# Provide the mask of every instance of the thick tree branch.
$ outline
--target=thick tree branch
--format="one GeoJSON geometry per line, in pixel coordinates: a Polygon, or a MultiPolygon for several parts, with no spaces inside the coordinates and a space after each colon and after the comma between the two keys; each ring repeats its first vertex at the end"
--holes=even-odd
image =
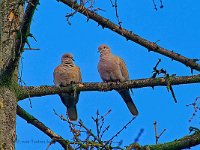
{"type": "Polygon", "coordinates": [[[29,3],[28,4],[25,11],[20,27],[19,31],[17,31],[15,42],[14,47],[15,45],[14,50],[15,56],[14,58],[9,60],[8,65],[6,66],[4,74],[7,76],[12,76],[12,75],[18,64],[21,54],[23,51],[24,46],[27,41],[27,37],[29,36],[30,32],[30,27],[32,19],[33,16],[36,9],[37,5],[39,2],[39,0],[31,0],[27,2],[29,3]]]}
{"type": "Polygon", "coordinates": [[[200,71],[200,64],[196,63],[197,62],[193,59],[190,59],[183,56],[179,54],[172,51],[173,50],[168,50],[159,46],[154,42],[151,42],[143,38],[136,34],[135,34],[131,31],[129,31],[121,27],[120,27],[107,19],[101,16],[94,12],[89,10],[82,5],[79,5],[76,1],[68,0],[58,0],[67,5],[73,9],[81,13],[87,17],[95,21],[104,28],[107,28],[117,33],[122,36],[123,36],[128,40],[130,40],[146,48],[150,51],[155,51],[153,52],[159,53],[170,58],[188,66],[192,69],[194,69],[200,71]]]}
{"type": "Polygon", "coordinates": [[[142,150],[176,150],[190,148],[192,147],[200,144],[200,133],[199,131],[195,131],[195,133],[191,135],[186,136],[180,139],[174,141],[161,144],[153,145],[139,146],[141,145],[135,144],[131,144],[128,148],[127,146],[127,150],[135,149],[142,150]]]}
{"type": "Polygon", "coordinates": [[[41,122],[33,116],[28,113],[22,108],[18,105],[17,108],[17,115],[21,117],[22,118],[28,122],[26,123],[29,123],[33,125],[47,135],[54,141],[55,141],[61,144],[64,149],[67,149],[72,150],[73,148],[69,145],[69,141],[68,141],[64,139],[60,136],[55,133],[50,129],[47,127],[41,122]]]}
{"type": "Polygon", "coordinates": [[[94,83],[89,82],[87,83],[82,83],[70,85],[66,87],[58,88],[60,87],[50,86],[37,86],[39,87],[29,86],[21,87],[16,91],[17,97],[18,95],[18,100],[20,100],[31,97],[36,97],[48,95],[59,94],[64,92],[81,91],[109,91],[114,89],[131,88],[137,88],[150,87],[159,86],[176,85],[194,83],[200,83],[200,75],[195,75],[193,76],[171,77],[172,76],[165,78],[148,78],[144,79],[130,80],[125,82],[119,83],[116,84],[115,82],[105,83],[98,82],[94,83]]]}

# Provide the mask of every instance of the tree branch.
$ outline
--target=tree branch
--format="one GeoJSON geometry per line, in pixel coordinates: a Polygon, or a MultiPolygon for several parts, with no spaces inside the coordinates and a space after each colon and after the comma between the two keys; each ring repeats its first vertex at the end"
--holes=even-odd
{"type": "Polygon", "coordinates": [[[194,69],[200,71],[200,64],[196,63],[196,60],[187,58],[179,54],[161,47],[154,42],[151,42],[143,38],[138,35],[133,33],[132,31],[128,31],[128,30],[121,27],[120,27],[107,19],[90,10],[89,10],[82,5],[79,5],[76,1],[68,0],[56,0],[61,2],[67,5],[73,9],[81,13],[87,17],[95,21],[104,28],[107,28],[115,32],[124,37],[128,40],[130,40],[146,48],[150,51],[155,51],[153,52],[159,53],[170,58],[188,66],[192,69],[194,69]]]}
{"type": "MultiPolygon", "coordinates": [[[[134,148],[136,148],[140,150],[147,150],[145,149],[154,150],[163,150],[161,149],[169,150],[182,149],[189,148],[196,145],[200,144],[200,133],[199,131],[195,131],[195,133],[191,135],[183,137],[183,138],[171,142],[163,143],[165,144],[150,145],[140,146],[140,145],[135,143],[130,145],[126,149],[130,150],[134,148]]],[[[65,150],[67,145],[69,150],[70,150],[74,149],[69,145],[70,142],[64,139],[60,136],[56,134],[42,123],[19,106],[17,106],[17,115],[26,120],[28,124],[29,123],[33,125],[46,134],[53,140],[61,144],[65,150]]],[[[87,144],[86,147],[88,146],[87,144]]],[[[84,144],[83,145],[84,147],[84,144]]]]}
{"type": "Polygon", "coordinates": [[[73,148],[69,145],[69,141],[68,141],[64,139],[60,136],[55,133],[50,129],[47,127],[41,122],[33,116],[31,115],[18,105],[17,108],[17,115],[21,117],[22,118],[28,122],[26,123],[29,123],[33,125],[47,135],[54,141],[55,141],[61,144],[64,149],[67,149],[72,150],[73,148]]]}
{"type": "Polygon", "coordinates": [[[195,133],[191,135],[183,137],[183,138],[176,140],[174,140],[174,141],[161,144],[151,145],[141,146],[138,144],[134,144],[136,143],[129,145],[131,146],[127,147],[127,150],[130,150],[135,148],[141,150],[173,150],[184,149],[192,147],[200,144],[200,133],[199,131],[195,131],[195,133]]]}
{"type": "Polygon", "coordinates": [[[159,86],[176,85],[194,83],[200,83],[200,74],[198,75],[191,76],[171,77],[173,76],[162,78],[149,78],[143,79],[131,80],[117,84],[114,82],[105,83],[97,82],[91,83],[93,82],[74,84],[70,85],[66,87],[61,87],[63,88],[52,86],[37,86],[39,87],[31,86],[27,86],[21,87],[15,91],[17,95],[19,101],[20,100],[31,97],[36,97],[48,95],[58,94],[66,92],[81,91],[110,91],[114,89],[133,88],[137,88],[150,87],[159,86]]]}
{"type": "Polygon", "coordinates": [[[19,31],[17,31],[14,47],[15,55],[14,59],[10,59],[10,62],[9,60],[8,64],[5,69],[5,73],[3,73],[7,76],[11,76],[13,73],[15,69],[18,64],[21,54],[23,51],[24,46],[27,41],[27,37],[29,36],[30,32],[30,27],[33,15],[34,15],[35,10],[37,6],[38,3],[39,5],[39,0],[29,0],[24,14],[23,19],[21,23],[19,31]]]}

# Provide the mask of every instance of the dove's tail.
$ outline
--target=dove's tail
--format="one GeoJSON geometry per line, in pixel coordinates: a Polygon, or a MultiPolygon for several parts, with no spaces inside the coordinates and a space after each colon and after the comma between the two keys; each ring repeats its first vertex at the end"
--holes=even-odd
{"type": "Polygon", "coordinates": [[[121,96],[125,102],[129,110],[132,114],[132,115],[137,116],[138,115],[138,111],[134,103],[133,102],[132,97],[131,99],[130,93],[128,89],[124,89],[122,90],[118,90],[118,92],[121,96]]]}
{"type": "Polygon", "coordinates": [[[70,121],[76,121],[78,117],[77,112],[76,105],[78,96],[77,98],[76,96],[76,99],[72,96],[67,93],[63,93],[59,95],[63,104],[66,106],[67,110],[67,114],[70,121]]]}
{"type": "Polygon", "coordinates": [[[76,104],[75,106],[67,108],[67,114],[69,118],[70,121],[77,121],[78,115],[77,116],[76,104]]]}

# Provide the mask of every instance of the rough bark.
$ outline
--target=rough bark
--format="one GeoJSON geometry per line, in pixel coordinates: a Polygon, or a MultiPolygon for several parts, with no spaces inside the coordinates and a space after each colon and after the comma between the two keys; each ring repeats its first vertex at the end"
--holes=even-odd
{"type": "Polygon", "coordinates": [[[12,74],[13,75],[9,75],[5,74],[5,69],[7,66],[9,61],[14,59],[15,57],[15,41],[21,20],[24,12],[23,9],[23,1],[21,0],[2,0],[0,4],[0,34],[0,88],[0,149],[7,150],[15,149],[16,119],[16,114],[17,100],[16,95],[12,87],[14,82],[16,83],[17,81],[17,67],[12,70],[14,70],[12,74]]]}
{"type": "Polygon", "coordinates": [[[11,78],[11,76],[5,76],[7,75],[2,76],[2,73],[3,75],[5,69],[8,65],[11,60],[15,59],[15,40],[17,35],[17,31],[19,30],[21,20],[24,12],[23,9],[23,4],[21,0],[16,0],[18,1],[12,0],[3,0],[1,4],[1,18],[0,16],[1,24],[1,32],[0,57],[0,76],[1,81],[5,79],[6,78],[11,78]]]}
{"type": "Polygon", "coordinates": [[[17,101],[15,93],[11,91],[7,88],[5,87],[1,87],[0,90],[0,127],[0,148],[1,150],[5,150],[9,149],[10,150],[15,149],[15,139],[16,131],[15,133],[16,127],[16,113],[17,101]]]}

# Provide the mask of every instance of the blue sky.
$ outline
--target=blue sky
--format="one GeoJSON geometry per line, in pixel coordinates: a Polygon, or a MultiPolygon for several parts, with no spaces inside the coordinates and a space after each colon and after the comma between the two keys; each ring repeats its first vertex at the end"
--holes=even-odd
{"type": "MultiPolygon", "coordinates": [[[[60,58],[64,53],[69,52],[74,55],[75,63],[81,68],[82,74],[83,82],[100,82],[101,80],[97,70],[97,66],[99,58],[97,51],[98,46],[104,43],[110,46],[112,52],[125,60],[127,67],[129,71],[130,79],[138,79],[152,77],[152,70],[158,59],[163,59],[159,66],[167,70],[169,74],[175,74],[178,76],[191,75],[190,69],[179,63],[155,53],[151,52],[149,54],[144,47],[130,41],[107,29],[103,29],[93,21],[86,22],[86,17],[78,13],[70,19],[72,25],[68,26],[65,15],[72,10],[63,4],[56,1],[52,1],[42,0],[34,16],[31,28],[31,33],[36,37],[37,41],[30,39],[31,47],[41,49],[38,51],[25,51],[23,54],[23,74],[22,78],[26,85],[32,85],[36,86],[43,85],[53,85],[53,69],[60,64],[60,58]]],[[[118,1],[119,15],[123,27],[153,42],[160,40],[158,44],[164,48],[172,50],[190,58],[200,58],[200,41],[200,32],[199,9],[200,1],[196,0],[192,1],[163,1],[164,7],[155,12],[152,1],[138,0],[134,1],[128,0],[118,1]]],[[[200,113],[192,122],[188,122],[193,112],[192,107],[186,107],[186,104],[192,103],[199,94],[200,84],[191,84],[189,85],[173,86],[178,102],[179,103],[175,104],[171,95],[165,87],[145,88],[133,90],[132,97],[139,111],[139,115],[133,123],[116,138],[113,140],[116,142],[123,140],[123,146],[128,145],[133,142],[141,128],[145,129],[138,142],[143,145],[150,144],[155,144],[153,124],[155,120],[158,122],[158,131],[160,132],[165,128],[167,129],[158,142],[163,142],[172,141],[190,133],[188,129],[191,126],[199,127],[200,123],[199,121],[200,113]]],[[[90,116],[95,116],[97,108],[102,115],[110,109],[112,109],[111,114],[106,117],[105,124],[111,126],[104,139],[108,140],[129,121],[132,117],[122,99],[115,90],[110,92],[82,92],[77,106],[79,119],[83,120],[86,126],[95,131],[95,125],[90,116]]],[[[20,106],[37,118],[58,134],[67,139],[72,138],[67,122],[62,122],[53,112],[54,108],[58,114],[65,114],[65,108],[57,95],[34,98],[31,98],[33,108],[30,108],[29,101],[26,100],[19,102],[20,106]]],[[[31,149],[46,149],[50,138],[31,125],[26,123],[23,119],[17,117],[17,137],[18,141],[16,144],[16,150],[31,149]],[[39,143],[36,141],[44,141],[39,143]]],[[[115,11],[111,6],[109,0],[105,2],[97,0],[95,6],[106,10],[106,12],[101,11],[100,14],[116,23],[115,11]]],[[[54,144],[48,149],[61,149],[60,144],[54,144]]],[[[200,145],[192,149],[199,149],[200,145]]],[[[159,1],[156,2],[159,8],[159,1]]],[[[194,70],[194,74],[199,73],[194,70]]]]}

